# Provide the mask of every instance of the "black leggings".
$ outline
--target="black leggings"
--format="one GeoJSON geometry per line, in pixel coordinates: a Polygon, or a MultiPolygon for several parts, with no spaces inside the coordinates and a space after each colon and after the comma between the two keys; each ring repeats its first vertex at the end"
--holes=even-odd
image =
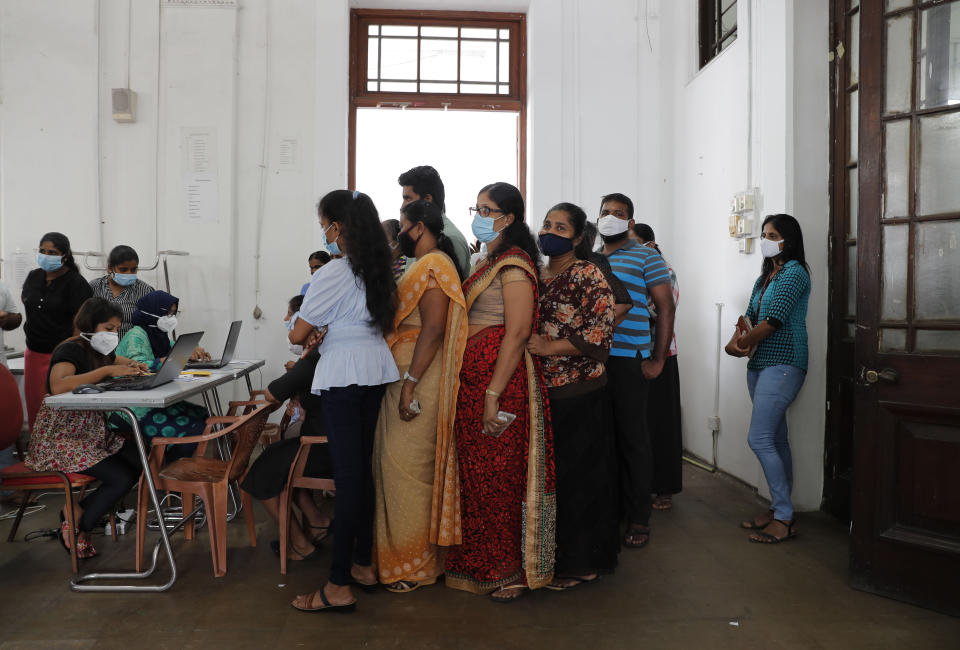
{"type": "Polygon", "coordinates": [[[90,531],[110,509],[117,502],[138,482],[142,469],[136,445],[132,440],[127,440],[118,452],[83,470],[83,474],[95,477],[102,483],[98,488],[79,502],[84,512],[78,524],[78,530],[86,532],[90,531]]]}

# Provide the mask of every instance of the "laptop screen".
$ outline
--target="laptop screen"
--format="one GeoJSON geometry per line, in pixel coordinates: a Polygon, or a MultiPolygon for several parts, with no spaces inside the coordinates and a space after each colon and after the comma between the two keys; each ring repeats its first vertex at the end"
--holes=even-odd
{"type": "Polygon", "coordinates": [[[242,323],[241,319],[231,323],[224,351],[221,358],[221,363],[226,364],[230,362],[234,355],[242,323]]]}
{"type": "Polygon", "coordinates": [[[189,358],[198,344],[204,332],[195,332],[181,335],[178,339],[159,370],[155,378],[155,385],[159,385],[171,381],[176,378],[183,369],[189,358]]]}

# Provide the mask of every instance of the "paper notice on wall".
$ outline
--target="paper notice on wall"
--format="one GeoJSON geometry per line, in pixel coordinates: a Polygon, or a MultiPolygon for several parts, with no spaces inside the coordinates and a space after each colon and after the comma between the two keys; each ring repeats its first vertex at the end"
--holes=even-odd
{"type": "Polygon", "coordinates": [[[299,161],[299,145],[297,137],[283,137],[279,140],[278,153],[277,158],[278,162],[277,166],[279,171],[299,171],[300,166],[299,161]]]}
{"type": "MultiPolygon", "coordinates": [[[[18,288],[23,286],[25,280],[35,261],[32,256],[18,249],[13,256],[13,286],[18,288]]],[[[19,296],[19,289],[15,295],[19,296]]]]}
{"type": "Polygon", "coordinates": [[[214,223],[219,221],[219,194],[218,187],[216,134],[213,128],[186,128],[182,128],[182,188],[184,220],[190,223],[214,223]]]}

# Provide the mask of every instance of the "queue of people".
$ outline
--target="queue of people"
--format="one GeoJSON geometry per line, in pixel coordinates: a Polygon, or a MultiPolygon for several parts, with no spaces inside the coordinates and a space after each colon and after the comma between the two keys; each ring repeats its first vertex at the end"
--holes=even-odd
{"type": "MultiPolygon", "coordinates": [[[[268,386],[267,399],[290,402],[302,435],[327,435],[330,444],[312,447],[304,473],[335,478],[336,489],[331,519],[303,489],[293,495],[301,516],[290,520],[288,561],[317,558],[319,543],[333,536],[330,578],[314,592],[298,596],[292,606],[305,611],[351,611],[357,602],[352,587],[407,593],[438,582],[509,604],[534,589],[570,590],[615,571],[621,548],[641,548],[651,541],[650,511],[673,508],[673,496],[682,490],[680,396],[674,317],[679,294],[676,274],[664,259],[651,227],[636,222],[631,198],[619,193],[602,196],[596,226],[577,204],[559,203],[548,210],[536,237],[527,224],[523,194],[502,181],[481,187],[471,211],[475,255],[445,213],[443,184],[435,169],[422,165],[398,177],[402,198],[398,220],[383,222],[369,195],[342,189],[323,195],[317,207],[326,250],[310,254],[311,281],[288,303],[284,323],[294,361],[268,386]]],[[[38,264],[23,286],[27,337],[26,386],[32,432],[28,466],[92,473],[109,486],[75,506],[82,557],[94,554],[86,533],[140,473],[126,442],[92,419],[63,424],[63,415],[42,407],[42,397],[107,377],[153,370],[170,351],[180,300],[136,279],[138,259],[132,248],[118,245],[109,255],[108,275],[88,284],[77,272],[66,236],[48,232],[40,241],[38,264]],[[95,454],[78,434],[97,442],[95,454]]],[[[806,367],[805,311],[810,289],[799,224],[786,214],[765,220],[761,248],[765,259],[745,315],[758,326],[733,335],[726,352],[748,357],[748,387],[755,404],[749,439],[771,486],[773,508],[742,525],[756,542],[779,543],[796,535],[790,498],[792,476],[785,412],[802,385],[806,367]]],[[[279,499],[299,445],[295,437],[272,444],[255,460],[241,485],[278,521],[279,499]]],[[[147,435],[183,435],[201,428],[207,413],[199,411],[135,413],[147,435]]],[[[199,347],[192,357],[209,358],[199,347]]]]}

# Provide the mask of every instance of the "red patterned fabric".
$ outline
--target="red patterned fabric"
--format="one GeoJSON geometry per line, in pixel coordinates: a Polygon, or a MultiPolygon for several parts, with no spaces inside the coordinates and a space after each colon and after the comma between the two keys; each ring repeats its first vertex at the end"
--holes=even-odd
{"type": "Polygon", "coordinates": [[[107,430],[103,412],[92,411],[51,409],[44,404],[39,410],[32,434],[25,463],[31,469],[37,471],[55,470],[65,472],[82,472],[118,451],[124,442],[120,436],[113,434],[107,430]]]}

